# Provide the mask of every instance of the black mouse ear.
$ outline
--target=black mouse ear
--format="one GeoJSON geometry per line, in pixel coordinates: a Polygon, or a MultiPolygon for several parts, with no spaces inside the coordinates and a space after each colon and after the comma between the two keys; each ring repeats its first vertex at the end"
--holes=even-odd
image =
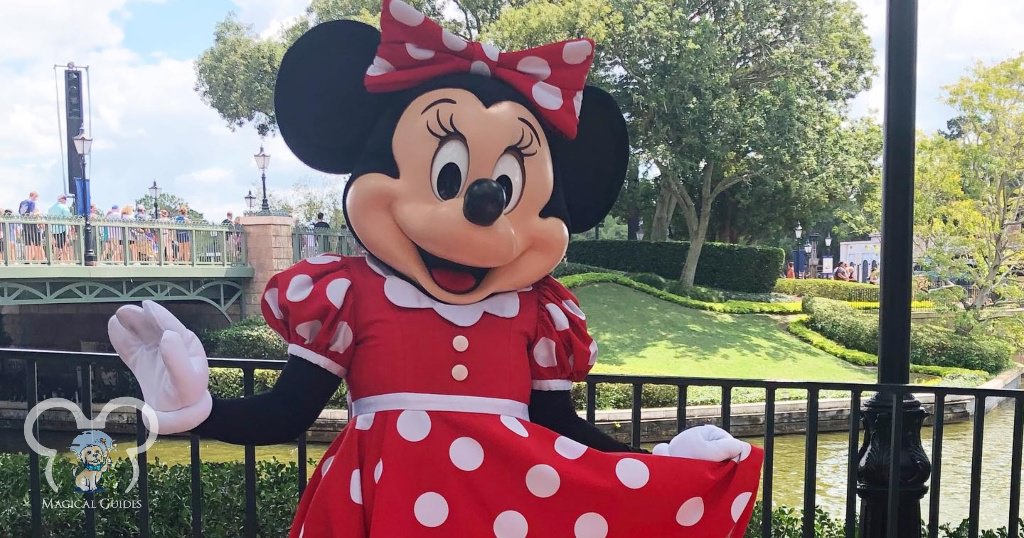
{"type": "Polygon", "coordinates": [[[323,172],[340,174],[350,172],[363,150],[370,131],[389,101],[387,95],[368,93],[364,85],[364,76],[375,57],[380,35],[375,28],[356,21],[341,20],[320,24],[306,32],[288,50],[282,60],[275,87],[275,111],[279,130],[290,150],[305,164],[323,172]]]}
{"type": "Polygon", "coordinates": [[[589,230],[602,221],[611,209],[620,191],[627,169],[629,153],[629,143],[626,122],[618,105],[610,95],[599,88],[588,86],[584,90],[577,137],[572,140],[558,139],[554,153],[559,173],[559,184],[568,213],[568,222],[570,233],[579,233],[589,230]]]}

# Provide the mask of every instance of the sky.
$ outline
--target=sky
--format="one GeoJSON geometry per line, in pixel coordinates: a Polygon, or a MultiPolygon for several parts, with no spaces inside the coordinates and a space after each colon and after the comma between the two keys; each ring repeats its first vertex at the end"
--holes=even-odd
{"type": "MultiPolygon", "coordinates": [[[[271,159],[267,174],[268,190],[286,194],[297,181],[318,182],[341,181],[309,170],[290,153],[279,136],[262,141],[251,127],[232,130],[196,94],[193,61],[212,43],[213,26],[231,11],[262,35],[272,35],[304,12],[309,0],[42,0],[3,0],[0,29],[0,208],[15,208],[31,189],[39,192],[45,208],[66,188],[63,148],[63,97],[56,94],[54,64],[88,66],[87,129],[94,141],[89,163],[93,202],[102,208],[129,203],[144,195],[154,180],[164,191],[182,197],[210,220],[219,221],[227,211],[242,212],[247,191],[260,195],[259,172],[252,157],[263,144],[271,159]]],[[[1024,26],[1024,2],[1001,0],[920,0],[917,100],[917,127],[927,131],[943,128],[952,111],[941,103],[942,87],[956,81],[977,61],[992,63],[1022,52],[1024,43],[1018,30],[1024,26]]],[[[852,115],[880,117],[884,99],[882,84],[885,0],[857,0],[874,47],[879,74],[872,89],[853,100],[852,115]]]]}

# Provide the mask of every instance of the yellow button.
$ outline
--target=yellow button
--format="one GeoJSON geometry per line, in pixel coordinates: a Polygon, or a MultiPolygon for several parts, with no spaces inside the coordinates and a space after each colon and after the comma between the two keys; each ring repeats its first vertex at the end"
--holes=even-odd
{"type": "Polygon", "coordinates": [[[457,381],[461,381],[465,380],[468,376],[468,370],[466,366],[461,364],[458,364],[452,368],[452,377],[457,381]]]}
{"type": "Polygon", "coordinates": [[[469,341],[464,335],[459,335],[453,338],[452,344],[454,349],[459,352],[463,352],[467,350],[469,345],[469,341]]]}

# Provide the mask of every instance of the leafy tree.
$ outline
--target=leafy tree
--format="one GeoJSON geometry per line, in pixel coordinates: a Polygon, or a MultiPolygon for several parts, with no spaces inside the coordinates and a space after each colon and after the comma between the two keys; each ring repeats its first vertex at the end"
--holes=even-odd
{"type": "MultiPolygon", "coordinates": [[[[963,313],[957,319],[960,332],[969,332],[979,325],[988,325],[1003,312],[987,309],[995,300],[1024,300],[1024,242],[1020,230],[1024,207],[1024,53],[994,65],[977,64],[969,75],[947,88],[947,102],[958,110],[956,136],[923,145],[924,185],[939,185],[937,191],[947,193],[948,201],[934,210],[931,220],[921,227],[930,241],[924,263],[942,279],[972,285],[977,293],[970,295],[955,291],[951,299],[963,313]]],[[[997,325],[1004,326],[1007,320],[1001,320],[997,325]]]]}
{"type": "Polygon", "coordinates": [[[286,211],[299,221],[305,223],[315,222],[317,213],[324,213],[325,219],[335,228],[346,222],[343,211],[343,198],[344,184],[335,177],[324,176],[317,179],[311,178],[305,178],[295,183],[290,191],[282,192],[276,192],[268,194],[271,206],[275,209],[286,211]]]}

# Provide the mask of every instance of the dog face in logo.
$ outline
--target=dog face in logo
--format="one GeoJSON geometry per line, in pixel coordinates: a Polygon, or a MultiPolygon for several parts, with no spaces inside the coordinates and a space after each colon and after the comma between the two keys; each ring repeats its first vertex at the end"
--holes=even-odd
{"type": "Polygon", "coordinates": [[[70,448],[72,452],[76,454],[82,467],[75,477],[75,488],[77,492],[82,493],[103,491],[99,484],[104,472],[110,469],[112,462],[109,454],[114,446],[113,440],[106,433],[96,430],[90,430],[84,432],[75,438],[70,448]]]}

